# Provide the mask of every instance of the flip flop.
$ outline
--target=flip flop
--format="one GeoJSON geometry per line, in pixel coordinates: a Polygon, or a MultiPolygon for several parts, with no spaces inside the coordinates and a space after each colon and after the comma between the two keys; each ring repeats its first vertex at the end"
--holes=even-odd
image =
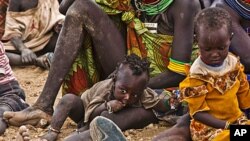
{"type": "Polygon", "coordinates": [[[51,65],[51,63],[53,59],[54,53],[53,52],[49,52],[41,56],[36,59],[36,65],[46,69],[49,69],[51,65]]]}

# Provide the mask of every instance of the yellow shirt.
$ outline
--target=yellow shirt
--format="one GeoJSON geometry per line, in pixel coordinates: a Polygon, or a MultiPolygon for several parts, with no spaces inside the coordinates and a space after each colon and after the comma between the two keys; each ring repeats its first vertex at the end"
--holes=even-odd
{"type": "MultiPolygon", "coordinates": [[[[190,72],[186,79],[181,82],[180,85],[181,95],[184,101],[188,103],[190,115],[192,117],[198,112],[205,111],[215,117],[215,118],[231,122],[232,123],[242,118],[243,112],[239,109],[246,109],[250,108],[250,95],[249,86],[248,82],[244,73],[244,68],[236,57],[230,54],[225,60],[222,66],[218,67],[214,67],[208,66],[201,61],[200,57],[198,57],[190,68],[190,72]]],[[[229,140],[229,130],[216,129],[208,126],[193,119],[192,118],[190,128],[193,140],[224,140],[229,140]]]]}

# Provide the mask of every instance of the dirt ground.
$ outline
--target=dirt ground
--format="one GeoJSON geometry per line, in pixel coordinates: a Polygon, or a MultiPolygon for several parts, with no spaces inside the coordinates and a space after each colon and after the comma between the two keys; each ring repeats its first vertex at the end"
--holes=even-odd
{"type": "MultiPolygon", "coordinates": [[[[13,71],[21,86],[25,91],[26,93],[26,101],[31,105],[35,102],[41,92],[47,77],[48,73],[48,71],[34,66],[29,66],[25,67],[13,67],[13,71]]],[[[151,124],[146,127],[143,129],[139,129],[135,130],[133,129],[125,131],[124,133],[128,141],[149,141],[151,140],[153,136],[165,130],[170,127],[165,126],[163,122],[159,124],[151,124]]],[[[68,118],[64,125],[59,136],[58,141],[62,140],[76,129],[76,124],[69,119],[68,118]]],[[[18,132],[18,128],[16,127],[11,126],[6,130],[5,134],[0,137],[0,141],[10,141],[15,140],[16,133],[18,132]]],[[[47,129],[34,128],[33,126],[28,126],[29,129],[31,134],[30,133],[31,138],[36,138],[43,135],[47,130],[47,129]]],[[[56,103],[60,100],[61,96],[60,91],[56,100],[56,103]]]]}

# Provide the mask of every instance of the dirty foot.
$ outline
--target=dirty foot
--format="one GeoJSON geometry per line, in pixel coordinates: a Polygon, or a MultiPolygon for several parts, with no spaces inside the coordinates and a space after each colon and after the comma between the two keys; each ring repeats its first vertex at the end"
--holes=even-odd
{"type": "Polygon", "coordinates": [[[0,135],[4,134],[5,131],[7,127],[7,123],[1,118],[0,119],[0,135]]]}
{"type": "Polygon", "coordinates": [[[46,134],[41,137],[42,140],[51,141],[55,141],[56,140],[58,135],[60,132],[52,128],[49,128],[49,130],[46,134]]]}
{"type": "Polygon", "coordinates": [[[39,56],[36,60],[36,65],[45,69],[49,69],[51,65],[51,64],[54,54],[53,52],[49,52],[41,56],[39,56]]]}
{"type": "Polygon", "coordinates": [[[27,127],[25,126],[21,126],[19,129],[19,130],[16,137],[16,141],[29,141],[30,139],[29,135],[29,131],[27,127]]]}
{"type": "Polygon", "coordinates": [[[35,127],[44,128],[48,125],[51,120],[51,115],[49,115],[43,111],[37,108],[29,107],[21,111],[17,112],[4,112],[3,118],[4,118],[6,122],[7,122],[11,125],[16,126],[27,125],[27,124],[35,126],[35,127]]]}

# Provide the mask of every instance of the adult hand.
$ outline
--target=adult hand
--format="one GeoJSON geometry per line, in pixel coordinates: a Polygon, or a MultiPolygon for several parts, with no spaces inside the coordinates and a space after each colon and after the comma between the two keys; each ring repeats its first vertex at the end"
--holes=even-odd
{"type": "Polygon", "coordinates": [[[26,48],[22,50],[21,53],[21,57],[22,63],[28,64],[33,63],[34,63],[36,58],[37,58],[36,54],[34,52],[27,48],[26,48]]]}

